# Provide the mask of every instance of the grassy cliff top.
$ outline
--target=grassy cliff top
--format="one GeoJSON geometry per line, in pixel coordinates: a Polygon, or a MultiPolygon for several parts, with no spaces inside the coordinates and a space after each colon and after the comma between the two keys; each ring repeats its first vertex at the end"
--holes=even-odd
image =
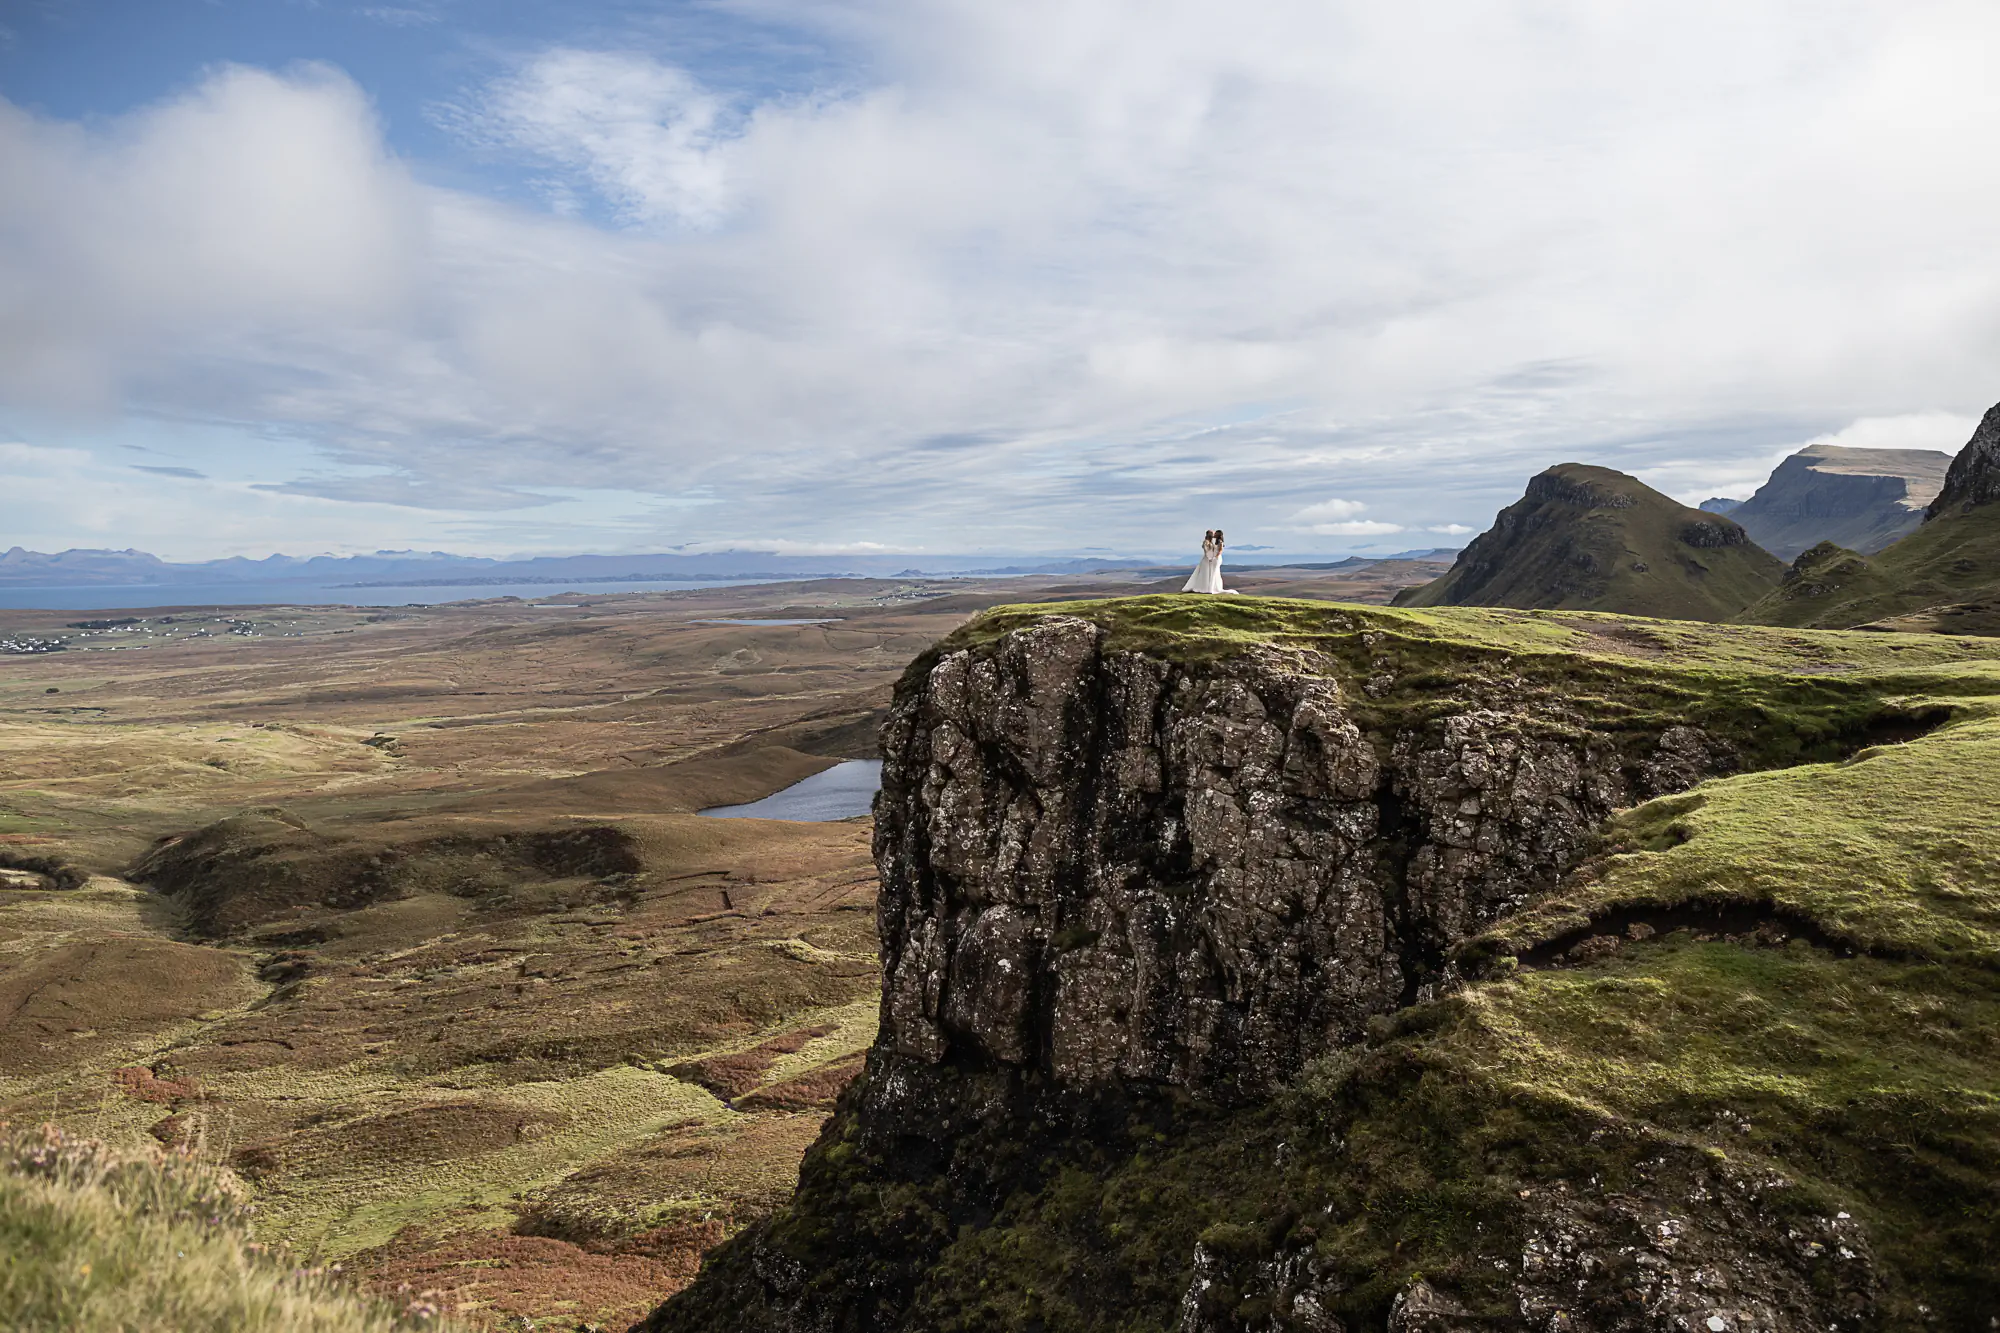
{"type": "Polygon", "coordinates": [[[2000,639],[1872,632],[1795,630],[1654,620],[1589,613],[1460,608],[1413,610],[1260,599],[1167,595],[1093,602],[997,608],[941,643],[939,651],[991,641],[1052,615],[1078,616],[1105,628],[1109,646],[1191,663],[1220,661],[1260,646],[1300,652],[1302,666],[1370,686],[1348,694],[1348,706],[1365,726],[1387,728],[1465,706],[1466,695],[1504,678],[1516,702],[1547,701],[1608,731],[1683,719],[1741,746],[1745,773],[1626,811],[1605,832],[1605,852],[1557,896],[1497,927],[1473,952],[1521,954],[1636,906],[1690,909],[1752,903],[1789,916],[1837,947],[1902,959],[1960,960],[2000,968],[2000,832],[1992,830],[1989,774],[2000,776],[2000,639]]]}
{"type": "MultiPolygon", "coordinates": [[[[1310,653],[1339,677],[1389,663],[1410,695],[1442,693],[1500,667],[1572,704],[1770,710],[1798,718],[1847,696],[1950,709],[1949,724],[1829,762],[1783,760],[1639,806],[1614,820],[1604,852],[1549,896],[1466,948],[1467,980],[1450,994],[1383,1019],[1365,1044],[1335,1053],[1268,1105],[1240,1110],[1183,1105],[1056,1146],[1041,1185],[1021,1190],[982,1228],[938,1226],[937,1257],[908,1326],[953,1329],[1037,1326],[1064,1333],[1132,1333],[1169,1324],[1188,1290],[1195,1249],[1234,1265],[1214,1286],[1261,1318],[1254,1273],[1270,1254],[1299,1255],[1338,1279],[1332,1312],[1350,1328],[1383,1328],[1392,1298],[1421,1274],[1499,1325],[1517,1316],[1512,1284],[1525,1243],[1565,1209],[1656,1197],[1667,1210],[1728,1211],[1769,1246],[1806,1245],[1833,1270],[1850,1260],[1840,1227],[1860,1228],[1881,1284],[1873,1328],[1983,1327],[2000,1273],[2000,836],[1988,796],[2000,775],[2000,641],[1936,636],[1772,630],[1557,612],[1387,609],[1252,599],[1162,596],[992,611],[941,647],[984,644],[1051,615],[1081,616],[1105,628],[1112,646],[1199,664],[1264,646],[1310,653]]],[[[850,1117],[831,1126],[815,1194],[773,1232],[774,1244],[810,1263],[833,1233],[813,1210],[842,1198],[841,1235],[898,1232],[931,1215],[924,1186],[867,1174],[850,1117]]]]}
{"type": "Polygon", "coordinates": [[[913,676],[948,651],[989,643],[1055,615],[1080,618],[1102,627],[1112,652],[1138,652],[1185,664],[1217,663],[1260,648],[1296,654],[1302,670],[1328,676],[1342,687],[1348,709],[1363,728],[1383,734],[1498,697],[1534,727],[1562,734],[1580,725],[1606,735],[1652,733],[1677,722],[1695,725],[1736,749],[1741,767],[1756,770],[1845,757],[1869,744],[1956,717],[1984,716],[2000,707],[2000,640],[1967,636],[1779,629],[1573,612],[1478,608],[1404,609],[1291,600],[1166,594],[1143,597],[994,608],[912,662],[913,676]]]}
{"type": "Polygon", "coordinates": [[[1080,617],[1106,629],[1112,651],[1137,651],[1181,661],[1214,660],[1258,645],[1334,651],[1363,642],[1363,635],[1391,636],[1400,642],[1500,655],[1555,655],[1640,664],[1657,669],[1802,675],[1983,671],[1986,664],[2000,665],[2000,639],[1929,634],[1862,633],[1679,621],[1581,611],[1459,607],[1415,609],[1288,599],[1163,594],[1137,597],[995,607],[941,642],[935,653],[986,643],[1052,615],[1080,617]]]}

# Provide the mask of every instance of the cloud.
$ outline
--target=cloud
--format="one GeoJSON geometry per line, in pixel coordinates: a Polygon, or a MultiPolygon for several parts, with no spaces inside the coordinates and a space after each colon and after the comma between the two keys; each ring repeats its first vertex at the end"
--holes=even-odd
{"type": "Polygon", "coordinates": [[[1806,442],[1806,446],[1827,445],[1851,448],[1935,450],[1955,455],[1971,437],[1978,423],[1976,417],[1946,412],[1933,411],[1888,417],[1862,418],[1837,431],[1819,435],[1806,442]]]}
{"type": "Polygon", "coordinates": [[[135,470],[163,476],[188,479],[206,479],[206,474],[192,468],[179,466],[132,465],[135,470]]]}
{"type": "MultiPolygon", "coordinates": [[[[637,54],[560,49],[545,53],[488,88],[474,102],[441,107],[441,120],[472,141],[488,148],[524,150],[603,195],[626,221],[711,227],[722,221],[729,207],[730,138],[741,130],[729,106],[686,71],[637,54]]],[[[575,209],[571,187],[555,179],[549,192],[564,212],[575,209]]]]}
{"type": "Polygon", "coordinates": [[[442,21],[443,15],[439,10],[433,7],[401,6],[364,6],[354,11],[361,16],[391,27],[416,27],[433,25],[442,21]]]}
{"type": "MultiPolygon", "coordinates": [[[[527,204],[434,183],[472,174],[399,159],[363,91],[336,69],[218,67],[185,93],[120,118],[69,123],[0,104],[0,400],[13,409],[280,434],[312,445],[320,465],[268,484],[295,501],[403,514],[401,541],[429,544],[470,505],[586,490],[678,505],[660,539],[781,531],[803,541],[1047,549],[1089,539],[1151,550],[1165,531],[1367,536],[1401,528],[1348,513],[1294,521],[1298,495],[1338,493],[1417,528],[1481,523],[1537,470],[1568,457],[1657,475],[1694,491],[1763,473],[1778,450],[1878,421],[1965,419],[2000,394],[2000,262],[1984,222],[2000,209],[2000,164],[1986,148],[2000,97],[1980,54],[2000,37],[2000,10],[1946,0],[1844,3],[1836,24],[1779,5],[1470,1],[1442,28],[1420,7],[1280,0],[1247,13],[1186,0],[943,6],[907,0],[765,1],[758,20],[841,52],[838,77],[746,74],[653,41],[573,40],[534,52],[451,99],[447,120],[486,164],[539,182],[527,204]]],[[[567,502],[519,509],[520,532],[562,541],[567,502]]]]}
{"type": "Polygon", "coordinates": [[[1354,517],[1369,508],[1366,503],[1342,498],[1331,498],[1294,511],[1288,520],[1314,535],[1347,537],[1384,535],[1405,531],[1403,525],[1354,517]]]}
{"type": "Polygon", "coordinates": [[[1455,523],[1427,527],[1424,531],[1451,536],[1463,536],[1471,534],[1479,530],[1468,525],[1455,523]]]}
{"type": "Polygon", "coordinates": [[[402,474],[310,476],[282,483],[251,483],[254,490],[343,501],[405,506],[433,510],[483,511],[533,508],[556,503],[555,497],[485,484],[475,477],[448,479],[402,474]]]}
{"type": "Polygon", "coordinates": [[[1368,507],[1365,503],[1341,498],[1332,498],[1297,510],[1291,515],[1292,521],[1308,523],[1348,519],[1360,514],[1368,507]]]}
{"type": "Polygon", "coordinates": [[[1402,525],[1370,520],[1353,520],[1337,522],[1314,524],[1308,530],[1318,535],[1333,536],[1371,536],[1397,533],[1405,530],[1402,525]]]}

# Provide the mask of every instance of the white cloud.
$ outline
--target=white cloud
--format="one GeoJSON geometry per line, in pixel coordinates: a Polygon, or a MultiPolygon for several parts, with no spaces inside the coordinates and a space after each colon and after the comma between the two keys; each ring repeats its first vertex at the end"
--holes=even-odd
{"type": "MultiPolygon", "coordinates": [[[[469,137],[492,147],[526,150],[575,175],[612,202],[626,220],[650,223],[677,222],[696,227],[715,226],[729,210],[729,120],[725,103],[684,71],[640,55],[560,49],[548,52],[494,85],[472,105],[449,108],[444,119],[469,137]]],[[[554,195],[567,212],[575,197],[559,185],[554,195]]]]}
{"type": "MultiPolygon", "coordinates": [[[[1965,0],[1694,3],[1466,0],[1443,25],[1424,7],[1284,0],[1246,10],[1187,0],[941,5],[904,0],[764,1],[758,12],[852,45],[862,79],[753,95],[703,78],[667,49],[547,49],[459,103],[462,130],[543,179],[568,218],[420,181],[387,150],[366,96],[337,71],[220,69],[187,94],[113,122],[61,123],[0,106],[0,398],[10,408],[275,431],[316,445],[320,465],[262,480],[315,503],[436,525],[506,504],[537,525],[566,487],[714,501],[673,513],[675,541],[768,530],[806,541],[1042,548],[1090,540],[1149,547],[1166,531],[1287,529],[1292,496],[1342,490],[1387,513],[1473,518],[1515,498],[1527,476],[1564,457],[1655,473],[1678,488],[1766,472],[1775,452],[1851,422],[1963,419],[2000,394],[2000,261],[1986,222],[2000,209],[2000,161],[1987,150],[2000,90],[1986,72],[2000,11],[1965,0]]],[[[1400,531],[1356,512],[1300,522],[1323,537],[1400,531]]]]}
{"type": "Polygon", "coordinates": [[[1331,536],[1362,536],[1385,535],[1404,531],[1403,527],[1397,524],[1370,520],[1352,520],[1311,525],[1307,530],[1318,535],[1331,536]]]}
{"type": "Polygon", "coordinates": [[[1290,522],[1315,535],[1348,537],[1386,535],[1404,531],[1404,525],[1355,517],[1369,508],[1366,503],[1342,498],[1332,498],[1295,510],[1290,516],[1290,522]]]}
{"type": "Polygon", "coordinates": [[[392,27],[419,27],[432,25],[442,21],[443,16],[436,8],[412,6],[363,6],[356,11],[359,15],[392,27]]]}
{"type": "Polygon", "coordinates": [[[1297,510],[1291,515],[1292,521],[1308,523],[1347,519],[1356,516],[1365,511],[1368,506],[1364,503],[1348,499],[1332,498],[1297,510]]]}
{"type": "Polygon", "coordinates": [[[1471,534],[1479,530],[1467,525],[1456,523],[1449,523],[1430,527],[1423,530],[1433,533],[1451,536],[1463,536],[1471,534]]]}
{"type": "Polygon", "coordinates": [[[1874,449],[1924,449],[1956,454],[1970,438],[1978,424],[1977,417],[1945,412],[1932,411],[1888,417],[1862,418],[1837,431],[1816,436],[1805,444],[1874,449]]]}

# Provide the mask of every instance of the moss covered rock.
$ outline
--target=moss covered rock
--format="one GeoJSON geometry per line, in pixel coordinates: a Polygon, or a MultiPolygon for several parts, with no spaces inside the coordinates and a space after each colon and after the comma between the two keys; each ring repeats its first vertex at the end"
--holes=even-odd
{"type": "Polygon", "coordinates": [[[791,1210],[728,1243],[647,1328],[1162,1330],[1971,1328],[1995,1312],[2000,1255],[2000,836],[1988,831],[1985,775],[2000,773],[2000,644],[1920,636],[1816,634],[1524,612],[1378,610],[1237,599],[1149,598],[994,612],[911,666],[885,729],[885,793],[877,814],[886,988],[881,1039],[806,1163],[791,1210]]]}

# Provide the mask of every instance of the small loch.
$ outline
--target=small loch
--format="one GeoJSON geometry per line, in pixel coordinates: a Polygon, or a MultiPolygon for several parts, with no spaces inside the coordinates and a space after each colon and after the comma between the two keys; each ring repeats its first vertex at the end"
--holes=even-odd
{"type": "Polygon", "coordinates": [[[846,760],[758,801],[740,805],[712,807],[698,812],[706,817],[784,820],[803,822],[830,822],[870,814],[875,793],[880,788],[882,764],[880,760],[846,760]]]}

